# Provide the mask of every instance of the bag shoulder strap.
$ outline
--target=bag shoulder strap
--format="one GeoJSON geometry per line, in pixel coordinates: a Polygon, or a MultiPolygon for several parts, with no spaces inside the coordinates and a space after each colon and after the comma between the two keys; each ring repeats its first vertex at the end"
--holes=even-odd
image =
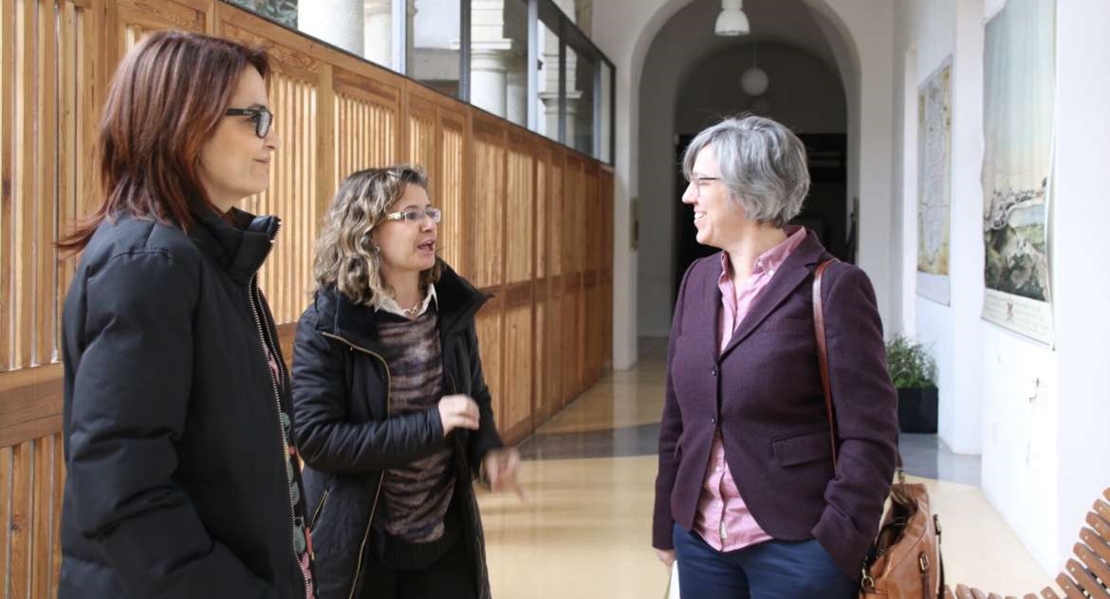
{"type": "MultiPolygon", "coordinates": [[[[819,264],[815,271],[812,296],[813,316],[825,405],[831,433],[830,438],[834,471],[837,464],[837,431],[831,394],[831,389],[828,366],[828,359],[822,295],[822,278],[825,271],[833,262],[839,262],[837,258],[832,258],[819,264]]],[[[896,455],[896,464],[899,481],[904,483],[903,460],[899,451],[896,455]]]]}
{"type": "Polygon", "coordinates": [[[831,390],[829,374],[822,294],[822,280],[825,270],[834,262],[838,261],[835,257],[821,263],[815,270],[812,295],[813,317],[818,349],[818,354],[825,405],[830,427],[830,439],[834,471],[837,463],[836,429],[831,396],[831,390]]]}

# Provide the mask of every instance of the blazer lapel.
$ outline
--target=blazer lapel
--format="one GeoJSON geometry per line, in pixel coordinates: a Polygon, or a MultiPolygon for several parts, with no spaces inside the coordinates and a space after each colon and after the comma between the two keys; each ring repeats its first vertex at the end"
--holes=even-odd
{"type": "MultiPolygon", "coordinates": [[[[825,251],[812,232],[807,232],[807,237],[785,260],[774,275],[769,285],[759,294],[748,313],[732,336],[730,342],[721,355],[722,358],[757,329],[761,323],[781,305],[799,285],[803,284],[811,275],[813,268],[825,251]]],[[[718,291],[718,303],[720,303],[720,295],[718,291]]]]}
{"type": "Polygon", "coordinates": [[[719,333],[720,311],[722,307],[722,295],[718,282],[723,271],[722,262],[723,251],[711,256],[712,264],[700,295],[705,303],[699,307],[700,312],[699,321],[703,322],[704,332],[697,337],[706,342],[705,348],[711,360],[716,361],[720,353],[720,337],[719,333]]]}

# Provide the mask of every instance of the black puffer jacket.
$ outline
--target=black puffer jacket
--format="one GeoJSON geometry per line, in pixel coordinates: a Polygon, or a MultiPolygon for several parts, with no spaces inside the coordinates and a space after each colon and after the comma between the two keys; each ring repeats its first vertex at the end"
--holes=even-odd
{"type": "Polygon", "coordinates": [[[83,253],[69,291],[64,310],[64,432],[68,475],[64,494],[61,537],[60,599],[195,598],[304,599],[306,582],[294,555],[291,496],[300,492],[288,484],[287,462],[278,405],[289,401],[277,391],[268,363],[264,344],[277,346],[272,317],[255,283],[255,274],[270,251],[278,220],[233,211],[234,226],[207,210],[188,231],[126,216],[102,224],[83,253]]]}
{"type": "MultiPolygon", "coordinates": [[[[320,289],[300,319],[294,351],[293,378],[296,441],[305,462],[305,483],[317,566],[319,599],[345,599],[362,596],[362,587],[374,584],[364,579],[360,556],[368,541],[384,469],[405,465],[442,447],[442,426],[437,408],[390,418],[388,412],[390,374],[378,340],[377,314],[373,308],[351,303],[333,288],[320,289]]],[[[492,414],[489,392],[483,377],[474,320],[475,313],[487,299],[446,265],[436,289],[439,312],[439,329],[447,392],[470,395],[480,407],[480,427],[478,431],[456,430],[449,435],[455,444],[457,483],[456,493],[464,520],[462,535],[475,565],[479,599],[490,598],[482,529],[472,484],[482,459],[490,449],[502,446],[492,414]]]]}

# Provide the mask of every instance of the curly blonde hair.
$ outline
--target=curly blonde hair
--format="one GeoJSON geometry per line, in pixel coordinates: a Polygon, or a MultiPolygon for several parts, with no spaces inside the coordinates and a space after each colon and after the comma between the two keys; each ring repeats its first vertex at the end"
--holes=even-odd
{"type": "MultiPolygon", "coordinates": [[[[380,168],[374,168],[357,171],[343,180],[329,208],[315,245],[314,276],[319,288],[333,286],[354,304],[373,305],[378,298],[392,296],[393,290],[381,275],[380,253],[376,248],[371,234],[374,227],[383,221],[392,206],[400,199],[408,185],[417,185],[427,190],[428,182],[424,169],[420,165],[403,164],[380,168]]],[[[421,288],[426,292],[428,286],[438,280],[441,269],[437,247],[437,259],[434,267],[421,273],[421,288]]]]}

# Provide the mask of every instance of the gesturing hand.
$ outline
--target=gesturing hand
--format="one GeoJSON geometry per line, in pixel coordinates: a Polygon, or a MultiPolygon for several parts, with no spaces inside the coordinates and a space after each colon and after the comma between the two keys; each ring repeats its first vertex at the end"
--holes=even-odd
{"type": "Polygon", "coordinates": [[[438,408],[445,438],[453,429],[460,428],[475,430],[479,429],[480,417],[478,405],[473,399],[465,395],[450,395],[442,397],[438,404],[438,408]]]}
{"type": "Polygon", "coordinates": [[[508,449],[492,449],[483,457],[482,466],[485,477],[488,481],[493,492],[504,492],[511,491],[517,494],[521,501],[525,500],[524,492],[517,482],[516,477],[520,461],[520,453],[514,448],[508,449]]]}

